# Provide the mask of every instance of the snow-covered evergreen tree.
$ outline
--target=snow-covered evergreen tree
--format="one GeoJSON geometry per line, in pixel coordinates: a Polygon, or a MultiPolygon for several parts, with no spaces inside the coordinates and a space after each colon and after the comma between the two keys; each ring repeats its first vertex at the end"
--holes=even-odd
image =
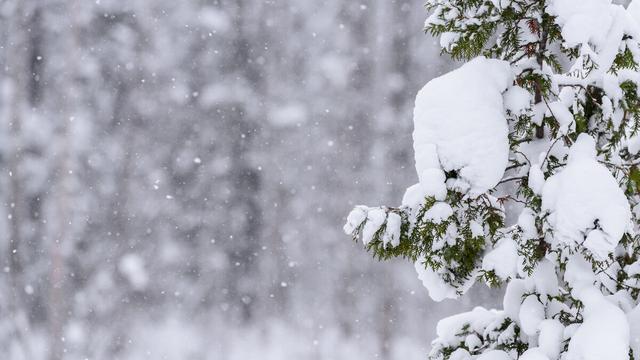
{"type": "Polygon", "coordinates": [[[414,261],[419,277],[435,301],[459,297],[479,279],[492,286],[505,286],[504,308],[499,311],[481,308],[441,320],[430,355],[430,359],[481,360],[534,359],[631,359],[640,357],[640,238],[638,231],[640,188],[640,104],[638,90],[640,83],[640,1],[634,1],[626,8],[606,0],[429,0],[426,30],[439,38],[444,53],[467,62],[456,70],[429,82],[417,95],[414,117],[415,129],[413,135],[418,184],[408,188],[400,207],[356,207],[349,215],[344,229],[378,258],[402,257],[414,261]]]}

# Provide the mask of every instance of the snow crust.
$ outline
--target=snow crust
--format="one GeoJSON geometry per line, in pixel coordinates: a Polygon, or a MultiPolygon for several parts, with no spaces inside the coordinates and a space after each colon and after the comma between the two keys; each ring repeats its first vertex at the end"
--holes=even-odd
{"type": "Polygon", "coordinates": [[[460,178],[469,185],[471,194],[482,194],[496,186],[503,176],[508,160],[508,127],[504,112],[503,92],[510,86],[513,80],[513,75],[508,63],[504,61],[477,57],[456,70],[430,81],[417,95],[414,116],[415,129],[413,134],[416,168],[421,184],[430,188],[428,192],[442,196],[442,171],[457,171],[460,178]]]}

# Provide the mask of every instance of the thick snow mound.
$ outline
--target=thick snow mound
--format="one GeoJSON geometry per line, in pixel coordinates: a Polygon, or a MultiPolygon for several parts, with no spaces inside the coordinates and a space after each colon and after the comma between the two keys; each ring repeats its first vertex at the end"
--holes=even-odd
{"type": "Polygon", "coordinates": [[[542,196],[542,208],[550,213],[548,220],[554,232],[554,241],[565,243],[573,248],[575,244],[582,244],[597,257],[604,258],[614,250],[627,228],[631,220],[631,215],[628,201],[615,179],[606,167],[596,161],[595,154],[595,141],[590,136],[582,134],[570,150],[568,165],[562,170],[548,179],[544,186],[542,196]]]}
{"type": "Polygon", "coordinates": [[[591,43],[596,45],[600,45],[605,43],[610,30],[614,22],[614,11],[610,0],[583,0],[579,1],[571,0],[553,0],[549,8],[550,12],[558,17],[557,21],[561,24],[563,37],[569,46],[573,46],[591,43]]]}
{"type": "Polygon", "coordinates": [[[433,181],[432,169],[442,169],[446,171],[457,171],[460,178],[469,184],[471,194],[481,194],[495,187],[502,177],[508,162],[509,145],[508,140],[508,125],[506,120],[502,94],[512,83],[513,75],[507,62],[482,57],[478,57],[458,69],[429,82],[417,95],[414,116],[415,129],[413,134],[416,163],[416,168],[421,183],[433,181]]]}
{"type": "Polygon", "coordinates": [[[585,306],[583,315],[584,321],[569,342],[568,350],[565,360],[599,360],[603,359],[614,360],[629,360],[629,339],[630,331],[626,316],[622,310],[608,301],[598,289],[591,286],[580,289],[578,298],[582,301],[585,306]]]}
{"type": "Polygon", "coordinates": [[[572,47],[580,45],[587,46],[591,45],[595,53],[590,54],[601,70],[605,72],[610,68],[619,49],[619,44],[625,34],[638,37],[638,24],[633,17],[635,4],[629,12],[620,5],[613,4],[611,0],[553,0],[548,7],[550,13],[557,16],[557,21],[562,29],[562,35],[568,46],[572,47]]]}

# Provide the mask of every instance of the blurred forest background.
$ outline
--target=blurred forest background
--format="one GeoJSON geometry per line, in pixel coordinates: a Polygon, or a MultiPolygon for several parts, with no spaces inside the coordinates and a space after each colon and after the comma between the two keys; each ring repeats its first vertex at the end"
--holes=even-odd
{"type": "MultiPolygon", "coordinates": [[[[346,0],[0,0],[0,202],[0,354],[8,360],[113,359],[404,359],[424,359],[438,319],[470,304],[452,302],[435,305],[428,299],[410,263],[379,264],[341,232],[346,213],[356,204],[397,204],[405,188],[415,182],[411,141],[413,99],[420,86],[455,65],[440,56],[435,41],[421,31],[426,14],[421,0],[356,1],[346,0]]],[[[473,302],[491,305],[486,290],[471,296],[473,302]]]]}

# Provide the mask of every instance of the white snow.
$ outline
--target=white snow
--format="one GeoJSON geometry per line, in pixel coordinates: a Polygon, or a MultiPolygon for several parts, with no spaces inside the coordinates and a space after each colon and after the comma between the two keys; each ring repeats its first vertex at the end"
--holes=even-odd
{"type": "Polygon", "coordinates": [[[471,355],[470,354],[466,349],[462,348],[457,348],[459,349],[454,350],[449,357],[449,360],[468,360],[472,359],[471,355]]]}
{"type": "Polygon", "coordinates": [[[434,223],[440,223],[448,218],[453,215],[453,210],[450,205],[444,202],[436,202],[430,209],[426,211],[425,215],[425,219],[426,219],[434,223]]]}
{"type": "Polygon", "coordinates": [[[608,0],[554,0],[549,7],[549,12],[557,16],[557,22],[562,26],[562,35],[566,43],[570,47],[582,45],[582,53],[589,56],[598,64],[600,69],[597,73],[603,74],[610,68],[619,49],[619,45],[625,33],[637,34],[637,25],[630,15],[622,6],[613,4],[608,0]]]}
{"type": "Polygon", "coordinates": [[[436,330],[439,342],[452,344],[456,342],[459,337],[460,330],[464,327],[468,325],[471,331],[482,334],[487,326],[495,321],[497,317],[501,316],[501,313],[494,310],[490,310],[480,307],[476,307],[471,311],[458,314],[440,320],[437,325],[436,330]]]}
{"type": "Polygon", "coordinates": [[[602,83],[602,87],[605,93],[612,100],[618,101],[622,99],[624,95],[623,91],[620,87],[620,82],[618,76],[613,75],[609,73],[603,74],[602,83]]]}
{"type": "Polygon", "coordinates": [[[424,190],[420,183],[417,183],[407,188],[404,195],[402,199],[402,206],[406,206],[412,208],[416,208],[423,203],[427,195],[424,190]]]}
{"type": "Polygon", "coordinates": [[[639,153],[640,151],[640,136],[633,136],[627,140],[627,144],[628,150],[630,154],[635,155],[639,153]]]}
{"type": "Polygon", "coordinates": [[[607,41],[607,36],[613,24],[614,19],[612,13],[610,0],[554,0],[548,8],[551,13],[558,16],[557,21],[562,25],[562,35],[565,41],[572,47],[577,45],[590,43],[597,44],[601,44],[607,41]]]}
{"type": "Polygon", "coordinates": [[[550,261],[546,259],[542,259],[536,266],[531,277],[535,285],[536,290],[539,294],[544,295],[549,295],[553,296],[558,294],[558,284],[555,265],[550,261]]]}
{"type": "Polygon", "coordinates": [[[505,351],[499,350],[491,350],[489,351],[484,353],[477,357],[477,360],[512,360],[512,358],[505,351]]]}
{"type": "Polygon", "coordinates": [[[448,299],[457,299],[459,296],[455,288],[448,284],[435,272],[429,267],[424,265],[424,258],[420,258],[415,263],[415,268],[419,278],[422,282],[425,288],[426,288],[431,299],[438,302],[448,299]]]}
{"type": "Polygon", "coordinates": [[[640,1],[636,0],[632,0],[628,6],[627,11],[632,18],[638,23],[640,23],[640,1]]]}
{"type": "Polygon", "coordinates": [[[637,261],[633,263],[627,266],[626,266],[625,270],[628,275],[631,276],[640,274],[640,261],[637,261]]]}
{"type": "Polygon", "coordinates": [[[557,359],[562,349],[563,341],[564,327],[560,321],[555,319],[547,319],[542,321],[539,326],[540,332],[538,340],[540,350],[550,359],[557,359]]]}
{"type": "Polygon", "coordinates": [[[535,164],[530,167],[528,181],[528,186],[532,189],[535,194],[540,195],[545,182],[544,174],[540,167],[540,164],[535,164]]]}
{"type": "Polygon", "coordinates": [[[386,213],[384,209],[380,208],[373,208],[368,211],[366,222],[362,231],[362,241],[365,246],[369,244],[373,239],[376,233],[384,223],[386,219],[386,213]]]}
{"type": "Polygon", "coordinates": [[[356,229],[364,223],[362,230],[362,243],[366,246],[372,241],[375,235],[386,222],[386,226],[382,236],[383,246],[391,245],[393,247],[397,246],[400,242],[401,226],[401,216],[392,212],[387,213],[386,208],[379,207],[375,208],[371,208],[361,205],[356,207],[348,214],[346,223],[343,228],[344,232],[348,235],[352,235],[356,229]]]}
{"type": "Polygon", "coordinates": [[[527,240],[535,238],[537,236],[537,232],[535,214],[531,209],[525,208],[521,213],[518,218],[517,224],[521,228],[522,232],[523,239],[527,240]]]}
{"type": "Polygon", "coordinates": [[[640,305],[637,306],[627,314],[628,321],[630,333],[630,346],[633,351],[636,358],[640,355],[640,305]]]}
{"type": "Polygon", "coordinates": [[[600,291],[592,286],[586,286],[578,290],[578,297],[585,306],[583,314],[584,320],[570,340],[566,360],[629,360],[629,327],[626,316],[621,309],[607,301],[600,291]]]}
{"type": "Polygon", "coordinates": [[[385,232],[383,236],[383,244],[385,247],[390,244],[393,248],[394,247],[398,246],[400,242],[401,226],[401,218],[399,214],[393,213],[388,213],[387,220],[385,232]]]}
{"type": "Polygon", "coordinates": [[[515,115],[519,115],[523,113],[526,109],[531,107],[532,99],[532,94],[524,88],[517,86],[511,86],[504,94],[504,101],[505,109],[511,113],[515,115]]]}
{"type": "Polygon", "coordinates": [[[517,246],[514,240],[509,238],[505,238],[500,240],[495,246],[494,249],[484,256],[482,264],[482,270],[489,271],[493,270],[498,277],[504,280],[514,277],[517,273],[517,267],[518,259],[517,246]]]}
{"type": "Polygon", "coordinates": [[[347,217],[347,221],[343,228],[344,232],[348,235],[350,235],[367,219],[368,209],[366,206],[356,206],[349,214],[347,217]]]}
{"type": "Polygon", "coordinates": [[[552,115],[558,122],[560,126],[559,131],[562,134],[566,134],[575,129],[575,121],[572,114],[569,110],[563,103],[559,101],[549,103],[549,114],[547,115],[552,115]]]}
{"type": "MultiPolygon", "coordinates": [[[[554,139],[536,140],[519,148],[530,167],[510,171],[509,177],[528,176],[528,186],[542,199],[541,210],[531,204],[512,206],[522,211],[516,222],[485,254],[482,261],[482,271],[492,271],[503,280],[509,280],[503,301],[504,311],[500,316],[513,319],[513,329],[520,327],[520,340],[527,344],[527,350],[519,356],[513,351],[491,350],[494,345],[510,343],[508,330],[499,335],[505,342],[487,337],[487,323],[497,320],[498,313],[479,308],[442,320],[438,325],[438,347],[447,342],[455,348],[463,344],[466,349],[454,352],[450,358],[457,360],[506,360],[518,357],[524,360],[628,360],[630,347],[636,358],[640,355],[640,308],[631,294],[616,283],[617,272],[640,273],[640,265],[625,266],[613,260],[612,254],[623,255],[619,243],[626,232],[634,232],[634,226],[629,201],[619,183],[623,177],[612,173],[610,164],[623,165],[627,158],[618,154],[619,148],[612,149],[599,137],[601,154],[593,137],[582,133],[570,147],[554,139]],[[526,240],[539,239],[552,246],[542,259],[536,259],[532,270],[525,266],[531,263],[525,252],[518,253],[526,240]],[[578,319],[566,327],[558,315],[563,311],[578,319]],[[585,306],[577,308],[574,303],[556,296],[566,292],[585,306]],[[470,355],[484,343],[480,339],[491,342],[481,355],[470,355]],[[567,163],[555,168],[547,155],[552,155],[567,163]],[[459,332],[467,324],[472,335],[459,332]],[[507,239],[512,229],[517,235],[507,239]]],[[[616,56],[626,48],[640,61],[637,41],[640,37],[640,0],[633,0],[628,9],[609,0],[548,0],[546,9],[555,19],[561,30],[563,46],[577,49],[577,58],[563,59],[572,62],[564,73],[552,75],[557,71],[548,66],[539,70],[557,81],[551,84],[553,96],[534,106],[531,92],[513,84],[513,76],[508,64],[479,57],[450,73],[429,82],[416,97],[414,146],[419,184],[412,190],[414,194],[428,194],[443,202],[449,189],[475,196],[491,191],[503,179],[509,153],[507,114],[511,116],[526,115],[539,124],[546,116],[553,116],[559,123],[559,136],[575,132],[576,121],[572,113],[585,96],[583,88],[595,85],[603,90],[600,108],[604,120],[610,121],[616,129],[623,124],[625,112],[618,104],[625,96],[619,85],[626,80],[639,82],[635,70],[610,71],[616,56]]],[[[457,298],[457,290],[444,282],[437,272],[416,265],[421,279],[434,299],[457,298]]],[[[464,25],[471,23],[475,11],[492,7],[486,4],[463,14],[444,5],[435,11],[464,25]]],[[[451,213],[450,206],[437,205],[429,218],[440,221],[451,213]]],[[[632,155],[640,152],[640,136],[622,142],[632,155]]],[[[440,36],[441,45],[446,48],[457,41],[459,33],[440,36]]],[[[538,34],[525,31],[526,40],[536,41],[538,34]]],[[[491,0],[495,6],[513,4],[509,1],[491,0]]],[[[638,286],[636,279],[628,279],[627,284],[638,286]]],[[[437,16],[432,16],[427,22],[438,22],[437,16]]],[[[513,224],[516,217],[511,215],[509,223],[513,224]]],[[[518,25],[527,30],[527,22],[518,25]]]]}
{"type": "Polygon", "coordinates": [[[542,201],[542,209],[550,213],[548,220],[554,232],[554,241],[563,243],[573,248],[578,244],[582,244],[596,256],[603,259],[614,250],[629,225],[631,218],[630,208],[626,198],[615,179],[606,167],[597,162],[595,155],[595,141],[589,135],[581,134],[570,150],[568,165],[558,173],[550,177],[543,188],[542,201]]]}
{"type": "Polygon", "coordinates": [[[459,33],[451,32],[444,32],[440,37],[440,46],[444,49],[449,49],[454,43],[458,41],[460,37],[459,33]]]}
{"type": "Polygon", "coordinates": [[[525,298],[520,308],[519,318],[522,331],[531,337],[537,334],[539,324],[545,319],[545,310],[543,305],[535,295],[530,295],[525,298]]]}
{"type": "Polygon", "coordinates": [[[486,235],[484,229],[483,225],[478,222],[474,220],[471,220],[469,224],[470,229],[473,237],[479,237],[484,236],[486,235]]]}
{"type": "Polygon", "coordinates": [[[535,347],[536,348],[531,348],[525,351],[519,358],[519,360],[549,360],[549,359],[545,353],[539,348],[535,347]]]}
{"type": "Polygon", "coordinates": [[[506,290],[503,300],[503,306],[506,316],[514,320],[518,319],[523,298],[524,294],[532,290],[532,289],[526,281],[522,279],[513,279],[508,283],[506,290]]]}
{"type": "Polygon", "coordinates": [[[564,274],[564,280],[572,287],[578,289],[585,286],[589,286],[593,284],[595,280],[595,274],[594,274],[590,263],[580,254],[573,254],[567,260],[567,265],[564,274]]]}
{"type": "Polygon", "coordinates": [[[473,334],[469,335],[465,338],[465,346],[469,349],[473,351],[474,350],[482,345],[482,341],[477,335],[473,334]]]}
{"type": "Polygon", "coordinates": [[[512,84],[513,75],[507,62],[479,57],[467,63],[458,69],[429,82],[418,94],[414,113],[414,121],[415,129],[413,134],[416,163],[416,169],[421,183],[435,181],[428,170],[441,168],[446,171],[457,170],[460,178],[469,184],[471,194],[482,194],[495,187],[502,177],[508,161],[508,126],[505,117],[502,93],[512,84]]]}
{"type": "Polygon", "coordinates": [[[447,194],[447,190],[445,184],[446,178],[444,173],[441,169],[437,168],[428,168],[423,171],[419,176],[421,185],[423,189],[424,194],[428,196],[433,196],[437,200],[441,201],[445,199],[447,194]]]}

